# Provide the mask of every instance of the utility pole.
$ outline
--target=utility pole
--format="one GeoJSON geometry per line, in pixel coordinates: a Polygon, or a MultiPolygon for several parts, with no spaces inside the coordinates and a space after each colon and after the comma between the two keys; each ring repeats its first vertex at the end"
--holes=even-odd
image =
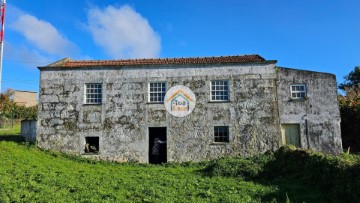
{"type": "Polygon", "coordinates": [[[4,26],[5,14],[5,10],[6,0],[1,0],[1,9],[0,7],[1,15],[1,22],[0,39],[0,44],[1,42],[0,49],[1,49],[0,52],[0,94],[2,91],[2,66],[3,58],[4,40],[4,26]]]}

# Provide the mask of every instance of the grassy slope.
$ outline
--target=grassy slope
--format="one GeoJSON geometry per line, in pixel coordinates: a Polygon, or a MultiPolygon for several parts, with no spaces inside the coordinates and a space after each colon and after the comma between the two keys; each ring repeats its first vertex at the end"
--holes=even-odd
{"type": "Polygon", "coordinates": [[[323,202],[320,191],[313,187],[306,186],[296,177],[290,177],[279,178],[270,182],[257,183],[238,177],[214,176],[207,176],[202,172],[207,163],[199,164],[169,164],[161,166],[134,164],[121,164],[93,161],[57,153],[39,150],[33,145],[19,142],[20,136],[0,135],[0,202],[49,202],[53,201],[60,202],[115,202],[234,202],[249,202],[272,201],[284,202],[287,194],[293,202],[323,202]]]}
{"type": "Polygon", "coordinates": [[[0,199],[6,202],[11,200],[28,202],[33,201],[47,201],[51,200],[64,202],[79,201],[96,202],[100,200],[112,202],[116,200],[121,201],[148,201],[153,202],[157,201],[176,202],[216,202],[220,201],[231,202],[246,202],[259,201],[261,197],[269,196],[278,190],[273,186],[265,186],[251,182],[246,182],[238,178],[213,177],[202,177],[197,171],[200,166],[190,166],[186,167],[177,165],[159,166],[128,164],[119,164],[90,161],[73,160],[58,154],[41,151],[30,145],[20,145],[16,143],[1,141],[0,146],[1,157],[0,162],[0,199]]]}

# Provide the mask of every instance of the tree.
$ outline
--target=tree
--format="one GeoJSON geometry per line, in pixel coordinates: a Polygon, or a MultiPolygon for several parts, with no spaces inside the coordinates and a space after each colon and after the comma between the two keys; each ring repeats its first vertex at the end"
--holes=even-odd
{"type": "Polygon", "coordinates": [[[360,89],[359,85],[354,87],[346,87],[345,90],[346,96],[339,95],[339,100],[341,119],[341,128],[343,148],[347,150],[350,146],[350,152],[360,152],[360,89]]]}
{"type": "Polygon", "coordinates": [[[31,107],[19,106],[14,102],[12,101],[11,96],[13,95],[13,91],[9,88],[5,93],[1,93],[0,96],[0,117],[3,117],[8,119],[19,120],[24,120],[28,119],[33,120],[37,119],[37,106],[31,107]]]}
{"type": "Polygon", "coordinates": [[[356,66],[353,71],[352,71],[347,75],[344,77],[345,81],[339,85],[339,89],[345,91],[345,88],[359,87],[360,85],[360,66],[356,66]]]}
{"type": "Polygon", "coordinates": [[[360,67],[356,66],[349,74],[344,77],[345,81],[339,85],[339,89],[343,90],[345,93],[345,95],[339,95],[338,97],[340,109],[341,119],[341,129],[343,148],[346,149],[350,148],[351,152],[360,152],[360,67]]]}

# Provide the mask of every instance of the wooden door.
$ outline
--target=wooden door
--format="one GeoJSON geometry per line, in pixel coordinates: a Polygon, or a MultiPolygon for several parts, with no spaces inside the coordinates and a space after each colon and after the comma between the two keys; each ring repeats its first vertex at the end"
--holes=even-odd
{"type": "Polygon", "coordinates": [[[283,124],[281,125],[282,141],[283,145],[293,145],[297,147],[301,147],[300,144],[300,125],[298,124],[283,124]]]}

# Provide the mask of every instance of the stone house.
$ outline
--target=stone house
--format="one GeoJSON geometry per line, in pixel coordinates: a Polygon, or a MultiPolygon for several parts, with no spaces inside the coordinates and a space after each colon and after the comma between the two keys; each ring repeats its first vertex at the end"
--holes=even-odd
{"type": "Polygon", "coordinates": [[[37,126],[37,141],[38,147],[109,160],[149,163],[170,162],[199,161],[212,159],[227,155],[235,155],[248,156],[269,151],[273,151],[285,144],[291,144],[300,147],[335,154],[342,152],[340,128],[340,117],[337,98],[337,87],[335,75],[331,74],[277,67],[275,60],[266,60],[258,55],[243,55],[239,56],[192,58],[140,59],[122,60],[90,60],[78,61],[67,58],[44,67],[39,67],[40,75],[39,116],[37,126]]]}

